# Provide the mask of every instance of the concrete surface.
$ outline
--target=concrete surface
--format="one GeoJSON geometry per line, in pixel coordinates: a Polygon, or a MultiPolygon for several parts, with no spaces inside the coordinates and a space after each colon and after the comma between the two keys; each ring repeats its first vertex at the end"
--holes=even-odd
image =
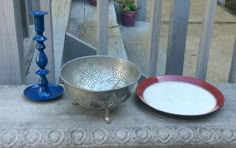
{"type": "Polygon", "coordinates": [[[111,112],[112,124],[106,124],[103,118],[105,112],[95,112],[82,109],[81,107],[72,105],[70,100],[66,94],[57,100],[46,102],[33,102],[23,97],[22,93],[26,86],[0,86],[1,103],[0,114],[0,148],[17,147],[34,147],[38,148],[45,147],[49,148],[60,147],[113,147],[139,147],[182,148],[205,148],[209,147],[220,148],[236,148],[236,124],[236,111],[235,107],[236,103],[236,85],[222,84],[224,85],[215,85],[225,94],[225,104],[221,110],[211,116],[194,120],[184,120],[176,119],[164,116],[143,104],[143,103],[133,96],[111,112]]]}
{"type": "MultiPolygon", "coordinates": [[[[232,53],[233,51],[236,32],[236,24],[230,24],[224,23],[226,24],[215,24],[214,28],[212,41],[210,51],[210,55],[208,65],[207,77],[207,81],[215,83],[227,83],[229,75],[229,71],[232,57],[232,53]]],[[[193,76],[195,75],[197,59],[198,52],[199,48],[201,29],[201,25],[199,24],[190,24],[188,30],[187,43],[185,56],[184,69],[184,75],[188,75],[193,76]]]]}
{"type": "MultiPolygon", "coordinates": [[[[218,6],[217,8],[216,21],[214,27],[213,36],[210,51],[210,56],[208,66],[207,81],[214,83],[224,83],[228,81],[228,78],[230,65],[236,32],[236,17],[228,13],[218,6]]],[[[202,18],[204,13],[202,8],[203,8],[204,1],[191,0],[191,14],[190,14],[185,54],[184,69],[183,75],[192,76],[194,77],[196,72],[196,66],[202,29],[202,18]]],[[[146,61],[145,60],[146,50],[148,50],[148,45],[149,23],[144,23],[143,22],[141,26],[139,21],[135,26],[136,27],[124,29],[125,27],[121,26],[121,29],[124,40],[125,45],[129,59],[137,64],[142,68],[146,61]]],[[[168,37],[169,25],[169,17],[170,3],[172,3],[168,0],[163,2],[163,13],[160,37],[160,48],[163,51],[159,59],[165,60],[165,56],[166,54],[168,37]]],[[[160,61],[159,66],[162,66],[158,69],[163,69],[165,61],[160,61]]],[[[163,74],[158,71],[157,74],[159,75],[163,74]]]]}
{"type": "MultiPolygon", "coordinates": [[[[147,60],[147,52],[149,35],[150,23],[148,22],[136,22],[136,25],[133,27],[127,27],[120,25],[120,28],[124,44],[129,60],[137,64],[144,75],[146,74],[147,60]]],[[[158,66],[157,70],[158,75],[163,75],[165,72],[166,59],[166,55],[163,49],[165,49],[163,45],[163,41],[159,42],[161,43],[158,58],[158,62],[157,60],[158,66]]]]}
{"type": "MultiPolygon", "coordinates": [[[[210,56],[208,66],[207,81],[215,83],[225,83],[228,81],[228,77],[234,44],[234,42],[236,31],[236,24],[230,24],[226,23],[224,24],[215,24],[210,52],[210,56]]],[[[132,28],[128,28],[121,25],[122,36],[123,35],[124,42],[129,59],[139,65],[143,72],[145,68],[146,56],[146,52],[148,49],[148,44],[149,22],[137,22],[136,26],[132,28]]],[[[196,69],[197,59],[199,48],[201,31],[202,31],[201,24],[195,23],[197,24],[189,24],[187,38],[184,63],[184,70],[183,75],[191,76],[195,77],[196,69]]],[[[158,63],[158,67],[159,71],[157,73],[159,76],[164,74],[167,45],[168,38],[169,24],[162,24],[161,28],[160,39],[160,46],[161,52],[158,63]]]]}
{"type": "MultiPolygon", "coordinates": [[[[190,11],[190,17],[189,22],[192,23],[202,22],[202,16],[204,15],[205,11],[206,4],[206,0],[191,0],[190,11]]],[[[236,23],[236,21],[235,16],[232,15],[227,12],[222,8],[219,6],[218,6],[216,11],[216,15],[215,22],[220,23],[229,22],[236,23]]],[[[170,18],[171,5],[173,0],[163,0],[162,3],[162,21],[168,22],[170,18]]],[[[151,0],[147,0],[147,20],[150,21],[151,13],[151,8],[152,8],[151,4],[151,0]]]]}

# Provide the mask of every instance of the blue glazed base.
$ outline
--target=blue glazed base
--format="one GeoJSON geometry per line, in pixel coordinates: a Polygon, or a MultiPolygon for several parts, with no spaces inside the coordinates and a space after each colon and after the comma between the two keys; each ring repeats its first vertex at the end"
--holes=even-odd
{"type": "Polygon", "coordinates": [[[62,86],[54,84],[48,84],[49,92],[49,93],[44,92],[40,92],[39,85],[34,85],[30,86],[24,90],[24,95],[28,98],[35,101],[46,101],[55,99],[60,96],[62,95],[64,90],[62,86]]]}

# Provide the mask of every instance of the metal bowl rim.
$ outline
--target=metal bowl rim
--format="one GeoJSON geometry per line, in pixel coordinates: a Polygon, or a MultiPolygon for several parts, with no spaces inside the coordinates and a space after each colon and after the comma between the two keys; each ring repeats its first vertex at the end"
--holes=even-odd
{"type": "Polygon", "coordinates": [[[99,55],[94,55],[90,56],[85,56],[73,59],[63,64],[60,71],[60,77],[62,81],[68,85],[81,90],[95,93],[99,93],[110,92],[123,89],[124,88],[131,86],[137,82],[140,78],[141,77],[141,73],[139,67],[137,65],[130,61],[125,59],[115,57],[111,56],[99,55]],[[75,61],[88,58],[98,58],[96,57],[103,58],[112,58],[118,60],[124,61],[132,65],[136,68],[138,72],[138,76],[136,80],[120,88],[106,90],[98,91],[88,89],[80,87],[70,83],[66,80],[64,79],[62,75],[62,71],[64,68],[65,67],[69,64],[75,61]]]}

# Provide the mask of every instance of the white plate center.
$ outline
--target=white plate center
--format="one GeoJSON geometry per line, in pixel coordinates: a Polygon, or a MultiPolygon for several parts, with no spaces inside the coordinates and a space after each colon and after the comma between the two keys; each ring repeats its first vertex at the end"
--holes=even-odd
{"type": "Polygon", "coordinates": [[[168,81],[166,82],[161,82],[153,84],[146,88],[143,94],[144,99],[148,105],[149,104],[152,107],[164,112],[181,115],[199,115],[207,113],[211,111],[216,105],[216,100],[214,96],[209,92],[203,88],[200,87],[192,84],[183,82],[178,82],[168,81]]]}

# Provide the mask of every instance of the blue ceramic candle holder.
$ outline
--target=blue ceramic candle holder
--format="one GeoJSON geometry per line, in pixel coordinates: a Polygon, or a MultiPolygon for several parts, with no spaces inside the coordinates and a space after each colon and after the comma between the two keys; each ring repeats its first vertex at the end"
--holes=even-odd
{"type": "Polygon", "coordinates": [[[40,78],[38,84],[37,84],[30,86],[24,90],[24,95],[28,98],[32,100],[39,101],[43,101],[52,100],[58,97],[63,94],[63,90],[64,91],[62,86],[55,84],[48,83],[46,76],[49,72],[46,68],[45,70],[46,64],[47,66],[48,61],[47,57],[44,51],[44,50],[46,47],[44,44],[44,42],[48,39],[43,35],[44,29],[44,16],[48,14],[47,12],[41,11],[33,11],[32,14],[34,17],[35,28],[36,36],[32,39],[37,42],[37,43],[36,47],[39,53],[36,59],[36,63],[40,69],[36,71],[36,74],[40,76],[40,78]]]}

